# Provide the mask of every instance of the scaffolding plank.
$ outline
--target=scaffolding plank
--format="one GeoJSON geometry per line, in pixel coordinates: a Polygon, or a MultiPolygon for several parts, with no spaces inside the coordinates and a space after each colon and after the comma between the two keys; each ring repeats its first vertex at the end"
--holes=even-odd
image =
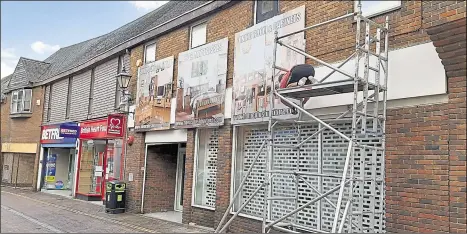
{"type": "MultiPolygon", "coordinates": [[[[297,87],[293,87],[280,89],[276,92],[286,97],[297,98],[302,98],[324,96],[345,93],[354,93],[354,80],[344,80],[342,81],[328,82],[324,83],[308,85],[297,87]]],[[[362,82],[360,82],[358,87],[359,91],[363,91],[364,85],[362,82]]],[[[369,90],[375,90],[375,85],[369,82],[369,90]]]]}

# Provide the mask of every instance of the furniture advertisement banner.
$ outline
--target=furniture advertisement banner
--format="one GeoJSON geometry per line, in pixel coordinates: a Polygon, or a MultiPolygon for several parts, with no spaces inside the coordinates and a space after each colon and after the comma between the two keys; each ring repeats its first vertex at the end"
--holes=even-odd
{"type": "MultiPolygon", "coordinates": [[[[261,122],[267,121],[269,116],[270,95],[273,75],[274,48],[275,32],[277,30],[279,36],[294,32],[304,28],[305,24],[305,7],[302,6],[257,24],[235,35],[234,65],[233,86],[232,115],[232,124],[237,124],[261,122]]],[[[277,45],[276,65],[282,68],[289,70],[295,65],[305,63],[305,57],[283,46],[277,45]]],[[[286,119],[297,117],[291,113],[291,109],[282,104],[278,97],[274,97],[274,103],[273,116],[286,119]]],[[[284,38],[280,40],[286,44],[291,45],[305,51],[305,45],[304,32],[284,38]]],[[[274,82],[276,90],[279,86],[279,75],[285,73],[277,69],[274,75],[274,82]]]]}
{"type": "Polygon", "coordinates": [[[173,56],[145,64],[138,68],[137,92],[135,116],[135,131],[147,131],[169,129],[170,127],[171,108],[174,62],[174,56],[173,56]]]}
{"type": "Polygon", "coordinates": [[[178,77],[176,105],[175,128],[191,128],[220,126],[224,124],[225,92],[226,86],[228,42],[228,37],[181,53],[178,58],[178,77]]]}

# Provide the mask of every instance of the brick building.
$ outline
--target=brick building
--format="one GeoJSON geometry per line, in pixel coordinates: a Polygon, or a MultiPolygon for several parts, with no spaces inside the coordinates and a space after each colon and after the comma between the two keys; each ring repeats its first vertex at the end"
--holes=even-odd
{"type": "Polygon", "coordinates": [[[43,108],[43,91],[42,87],[33,87],[33,82],[41,81],[41,76],[50,64],[26,58],[21,57],[15,69],[14,73],[2,79],[1,87],[2,91],[1,113],[2,173],[2,184],[6,184],[18,186],[34,187],[36,175],[34,172],[37,168],[39,151],[40,127],[43,108]]]}
{"type": "MultiPolygon", "coordinates": [[[[466,33],[456,26],[465,25],[465,2],[436,2],[404,1],[391,6],[384,6],[380,9],[364,4],[363,9],[375,22],[384,23],[385,16],[389,16],[390,30],[390,62],[388,116],[387,128],[385,229],[389,231],[460,232],[465,230],[465,177],[465,69],[465,44],[461,43],[466,33]],[[412,88],[420,85],[426,85],[419,89],[412,88]],[[450,31],[453,36],[446,38],[450,31]],[[430,64],[426,68],[420,64],[430,64]]],[[[192,128],[173,130],[150,130],[131,133],[136,139],[129,149],[126,173],[132,173],[133,181],[129,181],[129,208],[137,212],[152,212],[176,210],[178,200],[171,195],[177,190],[176,153],[176,144],[183,147],[182,151],[187,153],[184,160],[183,222],[216,227],[229,203],[232,193],[231,185],[240,178],[231,174],[235,171],[244,171],[248,168],[232,168],[239,153],[232,150],[243,144],[238,132],[249,134],[253,131],[264,132],[264,126],[245,126],[231,127],[232,112],[225,111],[225,124],[213,129],[192,128]],[[172,159],[168,160],[165,149],[167,142],[173,145],[172,159]],[[200,181],[201,176],[205,184],[216,186],[214,191],[200,181]],[[205,151],[216,152],[213,159],[212,154],[200,155],[205,151]],[[199,175],[201,169],[209,179],[199,175]],[[200,162],[204,162],[205,168],[200,168],[200,162]]],[[[202,10],[209,7],[204,5],[189,12],[196,18],[147,39],[150,43],[141,44],[131,48],[132,85],[136,87],[138,80],[137,69],[145,64],[146,53],[155,47],[156,61],[172,56],[177,60],[181,52],[197,50],[192,44],[194,39],[208,44],[228,37],[226,101],[233,89],[235,34],[247,29],[268,18],[305,6],[305,27],[354,11],[355,5],[353,1],[335,2],[309,1],[279,1],[277,6],[273,4],[265,14],[255,13],[259,9],[255,2],[229,2],[221,7],[210,7],[208,12],[202,10]]],[[[306,51],[323,60],[337,64],[352,53],[355,40],[355,22],[347,21],[334,23],[306,33],[306,51]]],[[[257,216],[254,205],[249,205],[250,214],[245,211],[230,227],[229,231],[259,231],[261,227],[261,216],[257,216]]],[[[348,103],[344,98],[328,97],[310,108],[323,115],[341,111],[348,103]]],[[[174,63],[173,83],[179,85],[176,80],[181,69],[174,63]]],[[[184,100],[173,98],[176,106],[181,106],[184,100]]],[[[229,111],[235,100],[225,102],[229,111]]],[[[171,119],[171,127],[176,128],[176,120],[171,119]]],[[[175,84],[172,93],[180,93],[175,84]]],[[[139,86],[131,92],[136,93],[139,86]]]]}
{"type": "MultiPolygon", "coordinates": [[[[38,92],[41,108],[34,126],[75,122],[85,126],[113,114],[118,106],[119,92],[114,76],[125,67],[132,77],[129,89],[136,112],[134,125],[129,121],[130,144],[121,143],[122,162],[117,166],[122,167],[120,178],[128,183],[127,205],[130,212],[148,213],[174,211],[183,222],[215,228],[229,205],[235,187],[241,179],[267,131],[265,122],[238,123],[233,117],[237,110],[236,84],[244,82],[246,98],[238,98],[239,111],[248,104],[260,111],[270,103],[262,97],[268,92],[267,85],[248,87],[250,78],[265,73],[260,69],[254,74],[238,74],[252,66],[270,67],[269,59],[240,61],[237,48],[243,53],[260,48],[258,53],[271,44],[271,31],[265,37],[260,30],[254,32],[259,24],[281,27],[296,23],[303,27],[314,25],[355,11],[355,1],[271,1],[267,2],[247,1],[171,1],[154,11],[110,33],[60,50],[45,61],[50,65],[38,80],[32,80],[33,98],[38,92]],[[178,124],[190,118],[202,104],[210,111],[200,112],[220,116],[223,121],[209,127],[200,123],[194,126],[178,124]],[[253,32],[250,37],[264,36],[264,42],[252,44],[236,38],[253,32]],[[293,23],[280,18],[293,13],[301,14],[293,23]],[[212,68],[217,71],[215,82],[207,82],[201,78],[210,77],[212,68]],[[226,100],[212,109],[211,103],[220,97],[226,100]],[[200,81],[194,85],[190,79],[200,81]]],[[[375,230],[430,232],[466,232],[466,151],[465,117],[466,113],[465,42],[465,1],[393,1],[389,5],[383,1],[363,2],[363,13],[378,23],[384,23],[385,17],[389,15],[389,75],[386,147],[385,164],[379,163],[378,171],[385,171],[385,190],[376,194],[385,201],[378,205],[386,220],[375,225],[375,230]]],[[[336,66],[354,51],[356,20],[348,19],[305,32],[305,52],[336,66]]],[[[261,197],[259,194],[231,225],[229,232],[257,232],[261,230],[262,210],[261,197]]],[[[312,99],[305,107],[323,118],[335,117],[335,113],[342,113],[351,102],[351,96],[338,95],[312,99]]],[[[2,153],[4,142],[34,143],[36,158],[34,167],[41,168],[39,152],[45,153],[44,147],[39,147],[40,128],[35,138],[6,141],[15,132],[10,128],[17,119],[8,118],[9,96],[13,89],[6,89],[7,101],[2,106],[2,153]]],[[[303,226],[326,229],[332,222],[333,207],[327,207],[321,218],[311,209],[297,215],[303,226]]],[[[113,139],[78,138],[77,155],[83,155],[88,163],[93,156],[89,147],[96,147],[95,143],[113,139]]],[[[241,197],[244,202],[256,187],[264,174],[264,169],[258,168],[254,177],[248,180],[241,197]]],[[[339,144],[332,134],[322,133],[327,145],[339,144]]],[[[304,190],[302,202],[311,199],[312,191],[304,190]]],[[[349,128],[349,122],[343,121],[337,126],[344,131],[349,128]]],[[[278,207],[275,214],[282,215],[289,210],[278,207]]],[[[317,65],[317,73],[322,74],[327,72],[317,65]]],[[[312,124],[305,129],[311,131],[317,127],[312,124]]],[[[311,153],[316,147],[312,144],[307,150],[311,153]]],[[[75,168],[79,171],[77,164],[82,160],[77,156],[75,168]]],[[[99,193],[91,186],[88,192],[99,193]]],[[[85,174],[90,168],[83,168],[81,175],[85,174]]],[[[307,58],[306,63],[318,65],[307,58]]],[[[291,155],[282,151],[285,159],[291,155]]],[[[14,74],[4,82],[16,78],[14,74]]],[[[328,163],[342,163],[336,159],[328,163]]],[[[309,165],[315,165],[311,157],[309,165]]],[[[242,204],[236,204],[233,212],[242,204]]],[[[284,185],[283,190],[291,189],[284,185]]]]}

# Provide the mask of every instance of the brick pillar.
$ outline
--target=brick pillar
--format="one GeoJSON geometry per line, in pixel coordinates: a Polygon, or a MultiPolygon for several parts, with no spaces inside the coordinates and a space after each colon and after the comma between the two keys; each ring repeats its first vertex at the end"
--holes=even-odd
{"type": "Polygon", "coordinates": [[[216,207],[214,219],[214,228],[216,228],[228,206],[230,202],[231,171],[232,159],[232,150],[233,128],[231,124],[230,125],[230,120],[226,120],[226,124],[219,129],[219,149],[217,159],[217,169],[216,192],[216,207]]]}
{"type": "Polygon", "coordinates": [[[466,233],[467,229],[466,215],[467,211],[466,206],[466,139],[466,44],[466,19],[464,15],[464,18],[429,28],[427,32],[437,49],[438,54],[441,59],[445,69],[448,83],[449,104],[448,102],[449,124],[449,204],[449,232],[454,233],[466,233]]]}
{"type": "Polygon", "coordinates": [[[142,187],[144,172],[141,168],[144,167],[145,147],[145,133],[136,133],[133,131],[128,134],[130,136],[134,136],[134,141],[131,146],[127,145],[127,155],[125,155],[125,159],[126,167],[124,172],[125,174],[125,179],[127,183],[127,197],[126,204],[128,212],[135,213],[140,213],[141,207],[141,203],[142,187]],[[128,181],[129,173],[133,173],[133,181],[128,181]]]}
{"type": "Polygon", "coordinates": [[[191,222],[192,217],[193,207],[191,206],[192,192],[193,175],[194,159],[195,137],[195,129],[187,129],[187,134],[186,153],[185,166],[184,191],[183,199],[183,207],[182,222],[187,224],[191,222]]]}

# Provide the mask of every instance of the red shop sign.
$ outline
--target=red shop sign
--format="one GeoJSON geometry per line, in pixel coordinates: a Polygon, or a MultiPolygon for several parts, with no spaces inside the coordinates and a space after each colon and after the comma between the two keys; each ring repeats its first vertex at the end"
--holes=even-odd
{"type": "Polygon", "coordinates": [[[124,132],[124,116],[122,115],[109,115],[107,119],[107,135],[110,136],[118,137],[122,137],[124,132]]]}
{"type": "Polygon", "coordinates": [[[80,138],[87,139],[93,139],[106,138],[107,136],[107,120],[103,119],[104,120],[99,120],[91,121],[80,123],[80,138]]]}

